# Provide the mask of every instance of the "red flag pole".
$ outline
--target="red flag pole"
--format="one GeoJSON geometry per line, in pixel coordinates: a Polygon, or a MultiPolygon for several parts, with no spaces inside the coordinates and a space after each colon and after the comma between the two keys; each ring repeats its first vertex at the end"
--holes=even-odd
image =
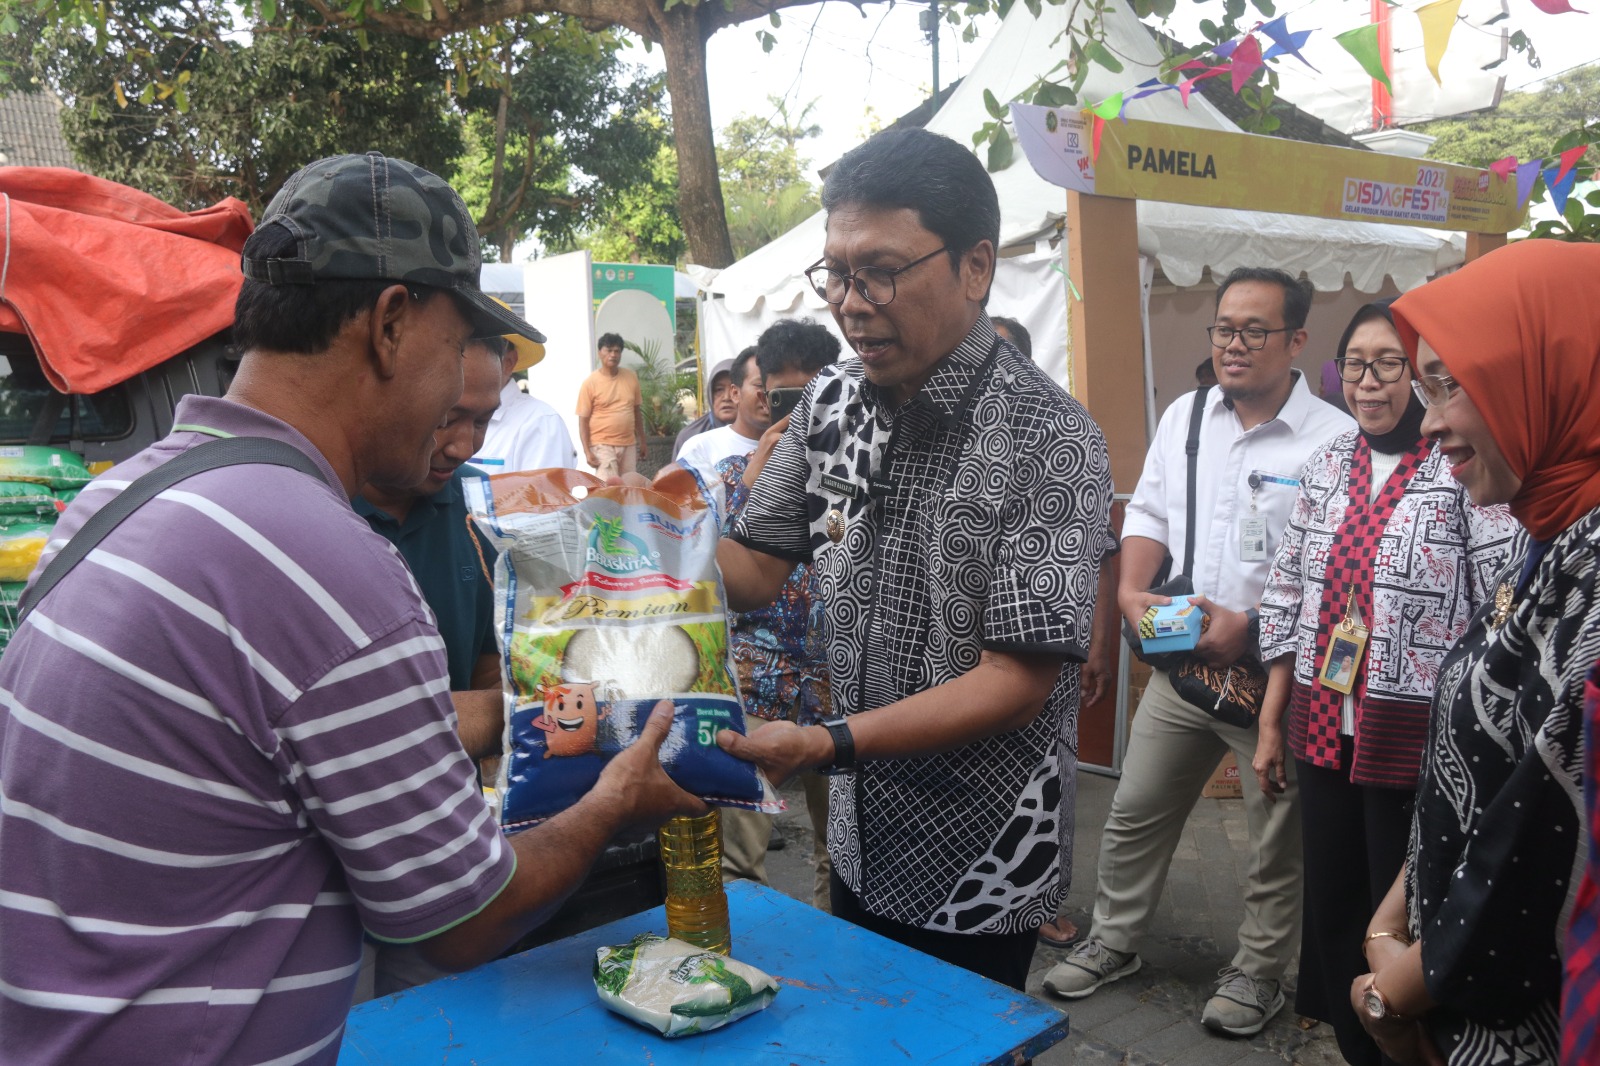
{"type": "MultiPolygon", "coordinates": [[[[1380,62],[1392,85],[1393,83],[1390,7],[1384,0],[1371,0],[1370,14],[1373,22],[1377,27],[1377,40],[1380,62]]],[[[1372,79],[1372,124],[1374,131],[1385,129],[1393,124],[1393,101],[1388,89],[1380,80],[1372,79]]]]}

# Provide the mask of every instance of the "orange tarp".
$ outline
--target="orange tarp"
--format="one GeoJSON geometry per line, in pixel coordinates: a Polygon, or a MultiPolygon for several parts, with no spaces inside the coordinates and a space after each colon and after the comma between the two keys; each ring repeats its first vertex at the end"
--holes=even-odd
{"type": "Polygon", "coordinates": [[[254,226],[246,205],[232,197],[201,211],[186,213],[135,189],[68,169],[0,166],[0,331],[28,334],[50,383],[65,393],[95,393],[160,363],[229,327],[242,278],[239,252],[254,226]]]}

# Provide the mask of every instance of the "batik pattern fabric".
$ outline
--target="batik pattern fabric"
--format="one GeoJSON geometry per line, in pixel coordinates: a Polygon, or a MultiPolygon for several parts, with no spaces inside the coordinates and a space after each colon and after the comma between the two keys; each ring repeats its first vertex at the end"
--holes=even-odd
{"type": "MultiPolygon", "coordinates": [[[[1597,507],[1552,541],[1505,613],[1492,600],[1479,608],[1440,671],[1407,860],[1406,893],[1411,935],[1421,942],[1424,981],[1437,1006],[1424,1017],[1436,1044],[1452,1066],[1555,1062],[1560,1050],[1559,1014],[1562,968],[1558,947],[1566,930],[1581,862],[1584,678],[1600,654],[1600,511],[1597,507]]],[[[1524,534],[1495,584],[1516,590],[1531,544],[1524,534]]]]}
{"type": "Polygon", "coordinates": [[[1600,823],[1600,718],[1600,663],[1590,673],[1585,696],[1585,763],[1584,790],[1589,829],[1584,842],[1586,864],[1573,909],[1573,917],[1566,938],[1562,1017],[1562,1066],[1589,1066],[1600,1052],[1600,840],[1595,835],[1600,823]]]}
{"type": "Polygon", "coordinates": [[[966,338],[939,363],[918,394],[898,406],[867,380],[856,358],[826,369],[813,381],[750,496],[732,536],[751,548],[799,562],[815,561],[826,606],[835,709],[848,716],[885,706],[955,679],[977,667],[984,651],[1056,656],[1066,664],[1037,718],[1026,726],[928,757],[871,761],[831,781],[829,847],[838,874],[871,912],[901,924],[958,933],[1019,933],[1053,917],[1063,889],[1060,865],[1063,843],[1061,751],[1075,749],[1080,670],[1088,645],[1112,489],[1103,435],[1084,409],[1010,345],[1000,341],[982,314],[966,338]]]}
{"type": "MultiPolygon", "coordinates": [[[[1360,553],[1371,558],[1358,601],[1370,634],[1359,678],[1351,779],[1355,784],[1413,788],[1427,732],[1430,703],[1444,657],[1466,628],[1472,613],[1490,597],[1493,579],[1506,562],[1517,526],[1505,507],[1475,508],[1452,476],[1441,452],[1433,445],[1406,478],[1402,463],[1390,480],[1404,485],[1376,539],[1360,553]]],[[[1354,501],[1367,501],[1367,484],[1352,484],[1360,433],[1352,430],[1336,437],[1305,463],[1300,475],[1301,488],[1262,595],[1260,644],[1263,662],[1293,654],[1295,686],[1286,729],[1289,749],[1296,757],[1325,768],[1340,768],[1339,701],[1315,701],[1318,675],[1332,630],[1328,604],[1342,620],[1347,567],[1335,549],[1354,501]]]]}
{"type": "MultiPolygon", "coordinates": [[[[812,567],[803,563],[794,568],[771,606],[748,612],[729,612],[730,651],[748,714],[769,721],[784,719],[810,726],[832,716],[831,691],[828,676],[825,616],[818,577],[812,567]]],[[[723,490],[722,521],[724,534],[729,533],[747,498],[748,490],[743,479],[751,458],[747,454],[721,459],[714,468],[723,490]]]]}

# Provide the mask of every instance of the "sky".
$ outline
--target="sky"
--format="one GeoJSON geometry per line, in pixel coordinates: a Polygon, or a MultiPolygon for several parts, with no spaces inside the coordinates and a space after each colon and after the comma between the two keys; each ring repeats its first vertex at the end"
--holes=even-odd
{"type": "MultiPolygon", "coordinates": [[[[812,119],[824,127],[822,136],[801,144],[815,168],[828,164],[867,136],[874,118],[883,125],[917,106],[932,90],[931,50],[917,22],[921,6],[905,3],[870,3],[861,8],[837,1],[783,10],[783,27],[773,30],[765,20],[728,27],[714,36],[708,44],[708,76],[716,129],[742,114],[775,115],[768,96],[787,99],[791,115],[816,100],[812,119]],[[755,32],[764,29],[774,34],[778,41],[771,54],[763,52],[755,32]]],[[[1508,24],[1527,33],[1543,61],[1542,70],[1534,70],[1515,53],[1503,66],[1508,91],[1524,87],[1548,75],[1600,59],[1600,0],[1592,0],[1593,14],[1545,15],[1526,0],[1506,0],[1512,10],[1508,24]]],[[[1344,28],[1353,6],[1364,11],[1369,0],[1290,0],[1278,3],[1278,13],[1288,13],[1291,29],[1344,28]]],[[[989,16],[980,25],[984,33],[970,45],[961,42],[959,28],[940,23],[940,84],[947,85],[970,70],[999,21],[989,16]]],[[[1181,0],[1170,31],[1179,34],[1205,14],[1205,7],[1181,0]]],[[[660,50],[648,54],[635,47],[632,60],[660,69],[660,50]]],[[[1404,0],[1403,9],[1419,6],[1417,0],[1404,0]]],[[[1354,62],[1338,53],[1333,62],[1354,62]]]]}

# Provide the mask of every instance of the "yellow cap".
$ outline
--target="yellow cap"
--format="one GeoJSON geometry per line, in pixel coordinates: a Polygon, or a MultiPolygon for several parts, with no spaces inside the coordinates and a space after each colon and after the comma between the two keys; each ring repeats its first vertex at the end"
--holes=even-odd
{"type": "MultiPolygon", "coordinates": [[[[509,334],[504,337],[516,352],[518,357],[513,372],[524,371],[536,365],[544,358],[546,348],[543,344],[515,334],[509,334]]],[[[510,310],[509,305],[495,297],[490,298],[510,310]]]]}

